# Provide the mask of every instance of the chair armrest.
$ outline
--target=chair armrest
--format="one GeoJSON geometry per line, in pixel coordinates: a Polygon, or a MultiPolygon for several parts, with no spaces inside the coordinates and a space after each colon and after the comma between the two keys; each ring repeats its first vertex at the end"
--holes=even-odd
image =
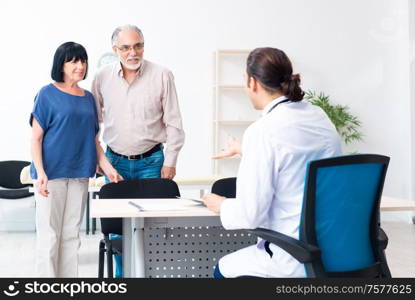
{"type": "Polygon", "coordinates": [[[381,249],[384,250],[387,248],[388,242],[388,238],[386,234],[382,228],[379,228],[378,242],[381,249]]]}
{"type": "Polygon", "coordinates": [[[319,248],[313,245],[307,244],[302,241],[293,238],[282,233],[262,228],[258,228],[254,229],[246,230],[248,232],[272,243],[276,245],[282,249],[286,251],[301,263],[306,263],[314,261],[319,258],[320,258],[321,252],[319,248]]]}

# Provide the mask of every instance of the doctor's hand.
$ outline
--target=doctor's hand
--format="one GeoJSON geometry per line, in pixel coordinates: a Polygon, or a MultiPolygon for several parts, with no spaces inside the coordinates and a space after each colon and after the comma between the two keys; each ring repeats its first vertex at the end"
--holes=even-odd
{"type": "Polygon", "coordinates": [[[204,202],[208,209],[216,213],[220,213],[220,208],[224,200],[225,202],[226,198],[227,197],[223,197],[216,194],[210,193],[203,196],[203,198],[204,202]]]}
{"type": "Polygon", "coordinates": [[[161,170],[161,178],[172,179],[173,179],[176,174],[176,168],[174,167],[163,166],[161,170]]]}
{"type": "Polygon", "coordinates": [[[229,136],[228,140],[228,144],[226,149],[221,149],[221,152],[217,155],[212,157],[212,159],[220,159],[228,157],[231,157],[238,154],[241,154],[241,143],[234,138],[235,137],[229,136]]]}
{"type": "Polygon", "coordinates": [[[35,183],[35,187],[38,193],[41,195],[45,197],[48,197],[49,192],[47,188],[48,180],[48,178],[46,174],[44,173],[40,173],[39,175],[38,173],[38,178],[35,183]]]}

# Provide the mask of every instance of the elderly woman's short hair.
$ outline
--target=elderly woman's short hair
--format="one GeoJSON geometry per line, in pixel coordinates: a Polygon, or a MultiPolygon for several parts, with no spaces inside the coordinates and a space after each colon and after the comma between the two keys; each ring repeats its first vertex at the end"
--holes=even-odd
{"type": "MultiPolygon", "coordinates": [[[[57,82],[64,82],[63,74],[63,67],[64,63],[74,61],[76,62],[80,60],[87,63],[88,59],[87,53],[84,47],[78,43],[72,42],[66,42],[59,46],[56,51],[54,57],[51,73],[51,78],[57,82]]],[[[86,78],[88,70],[88,63],[87,68],[85,73],[84,80],[86,78]]]]}

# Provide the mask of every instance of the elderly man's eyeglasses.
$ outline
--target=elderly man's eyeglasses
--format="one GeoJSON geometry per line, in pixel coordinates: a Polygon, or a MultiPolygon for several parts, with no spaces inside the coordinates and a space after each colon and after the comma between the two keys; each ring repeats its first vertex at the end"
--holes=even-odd
{"type": "Polygon", "coordinates": [[[132,45],[127,45],[115,46],[122,52],[126,52],[132,50],[130,49],[135,49],[133,50],[138,51],[144,48],[144,43],[135,43],[137,44],[130,46],[132,45]]]}

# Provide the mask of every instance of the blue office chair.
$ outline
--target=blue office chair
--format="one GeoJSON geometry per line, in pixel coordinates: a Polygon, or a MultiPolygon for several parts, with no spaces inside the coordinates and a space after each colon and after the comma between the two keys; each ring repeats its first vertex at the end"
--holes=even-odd
{"type": "Polygon", "coordinates": [[[309,162],[306,174],[299,240],[271,230],[259,228],[247,231],[281,247],[304,265],[308,277],[352,277],[385,278],[391,277],[384,252],[388,242],[387,236],[380,227],[380,203],[386,173],[390,157],[366,154],[336,157],[309,162]]]}

